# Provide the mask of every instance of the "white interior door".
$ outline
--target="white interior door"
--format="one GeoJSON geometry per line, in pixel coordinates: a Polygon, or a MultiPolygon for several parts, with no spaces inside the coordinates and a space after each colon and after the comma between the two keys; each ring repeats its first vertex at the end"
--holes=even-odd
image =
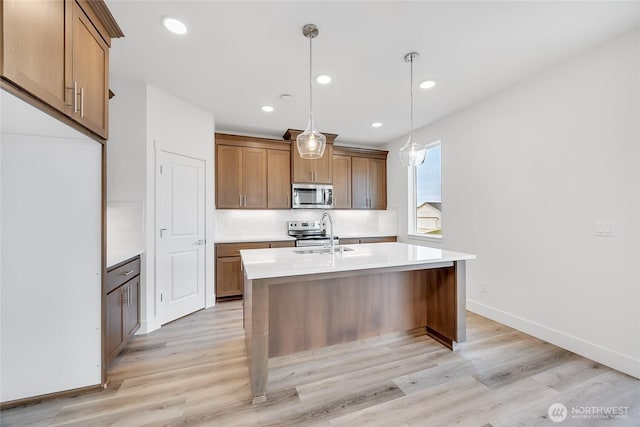
{"type": "Polygon", "coordinates": [[[158,151],[156,179],[156,222],[157,226],[156,245],[156,279],[159,304],[158,317],[161,324],[165,324],[178,318],[204,308],[205,302],[205,161],[168,152],[158,151]]]}

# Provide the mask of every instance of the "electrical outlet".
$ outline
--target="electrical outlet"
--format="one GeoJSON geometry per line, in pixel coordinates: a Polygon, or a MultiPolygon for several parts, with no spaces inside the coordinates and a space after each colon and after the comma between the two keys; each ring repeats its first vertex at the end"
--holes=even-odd
{"type": "Polygon", "coordinates": [[[481,284],[481,292],[487,294],[489,293],[488,287],[489,285],[488,281],[482,281],[481,284]]]}

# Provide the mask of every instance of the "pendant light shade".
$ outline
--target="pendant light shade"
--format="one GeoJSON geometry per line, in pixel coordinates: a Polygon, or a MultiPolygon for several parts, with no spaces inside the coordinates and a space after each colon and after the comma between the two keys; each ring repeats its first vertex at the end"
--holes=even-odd
{"type": "Polygon", "coordinates": [[[308,24],[303,27],[303,35],[309,39],[309,119],[308,124],[304,132],[298,135],[296,139],[297,148],[302,158],[309,159],[314,159],[321,158],[324,153],[326,145],[326,137],[315,129],[312,111],[312,39],[318,36],[319,32],[318,28],[313,24],[308,24]]]}
{"type": "Polygon", "coordinates": [[[410,108],[411,112],[410,117],[410,131],[408,141],[400,150],[400,156],[402,164],[407,167],[413,167],[421,165],[425,161],[427,148],[425,144],[421,144],[414,139],[413,130],[413,63],[418,59],[419,55],[417,52],[411,52],[405,55],[404,60],[410,64],[410,108]]]}

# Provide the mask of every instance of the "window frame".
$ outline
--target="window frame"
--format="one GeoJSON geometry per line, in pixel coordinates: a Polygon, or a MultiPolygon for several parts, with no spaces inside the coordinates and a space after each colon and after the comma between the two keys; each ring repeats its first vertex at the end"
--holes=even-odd
{"type": "MultiPolygon", "coordinates": [[[[436,235],[422,234],[417,232],[417,178],[416,167],[409,168],[408,179],[409,196],[408,199],[408,227],[407,234],[409,238],[434,242],[441,242],[443,238],[444,230],[441,216],[441,235],[436,235]]],[[[426,145],[427,150],[435,146],[440,145],[441,149],[441,166],[442,164],[442,141],[438,140],[426,145]]],[[[442,192],[442,171],[441,173],[441,194],[442,192]]],[[[442,200],[441,202],[442,206],[444,204],[442,200]]]]}

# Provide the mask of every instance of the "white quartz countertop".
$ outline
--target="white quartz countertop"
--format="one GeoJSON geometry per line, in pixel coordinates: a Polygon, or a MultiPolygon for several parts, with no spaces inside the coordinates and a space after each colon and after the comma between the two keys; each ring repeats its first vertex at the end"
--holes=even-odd
{"type": "Polygon", "coordinates": [[[235,243],[258,242],[285,241],[293,241],[297,240],[293,237],[284,234],[279,234],[275,235],[251,236],[241,235],[243,236],[231,236],[216,238],[214,243],[235,243]]]}
{"type": "Polygon", "coordinates": [[[387,243],[376,243],[344,246],[353,250],[335,254],[323,253],[313,253],[299,254],[294,251],[307,250],[313,248],[284,248],[240,250],[244,270],[248,279],[259,279],[347,271],[403,266],[431,264],[475,259],[475,255],[422,246],[392,242],[387,243]]]}

